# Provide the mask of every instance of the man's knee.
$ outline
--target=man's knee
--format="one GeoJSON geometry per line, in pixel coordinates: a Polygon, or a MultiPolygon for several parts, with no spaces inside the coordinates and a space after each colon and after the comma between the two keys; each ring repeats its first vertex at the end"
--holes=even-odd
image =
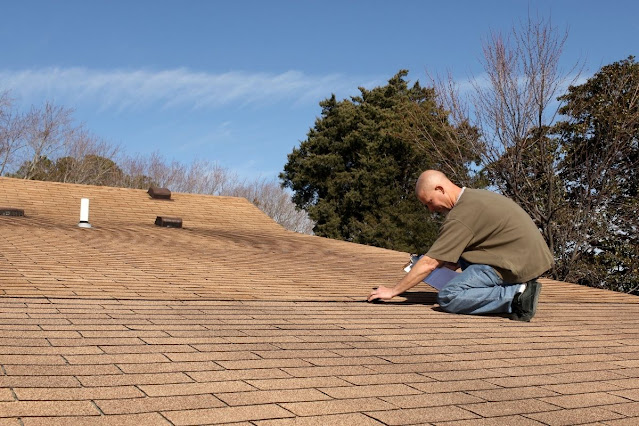
{"type": "Polygon", "coordinates": [[[437,302],[442,310],[451,313],[456,313],[455,304],[455,299],[463,290],[464,287],[452,284],[450,284],[441,289],[437,295],[437,302]]]}

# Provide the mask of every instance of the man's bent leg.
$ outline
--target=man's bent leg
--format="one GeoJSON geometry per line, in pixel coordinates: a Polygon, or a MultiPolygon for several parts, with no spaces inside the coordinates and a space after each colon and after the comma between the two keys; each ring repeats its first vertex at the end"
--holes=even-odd
{"type": "Polygon", "coordinates": [[[440,306],[444,311],[453,313],[470,314],[511,313],[511,303],[520,285],[513,285],[505,283],[497,274],[493,268],[487,265],[474,264],[469,266],[461,273],[447,284],[438,294],[437,299],[440,306]]]}

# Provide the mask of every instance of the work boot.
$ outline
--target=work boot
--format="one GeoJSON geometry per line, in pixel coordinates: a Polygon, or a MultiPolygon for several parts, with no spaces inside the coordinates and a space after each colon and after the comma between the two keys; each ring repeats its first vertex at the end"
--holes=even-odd
{"type": "Polygon", "coordinates": [[[512,310],[511,319],[513,320],[530,322],[536,312],[539,296],[541,289],[541,284],[534,280],[532,280],[528,282],[527,281],[525,290],[521,293],[516,294],[511,304],[511,312],[512,310]]]}

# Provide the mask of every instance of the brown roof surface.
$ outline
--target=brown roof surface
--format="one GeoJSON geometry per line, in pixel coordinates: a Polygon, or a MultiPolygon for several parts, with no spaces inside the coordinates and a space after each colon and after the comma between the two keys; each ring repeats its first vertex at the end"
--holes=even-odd
{"type": "Polygon", "coordinates": [[[0,178],[0,206],[24,209],[25,217],[0,216],[0,425],[201,425],[205,424],[272,425],[378,424],[491,425],[639,425],[639,298],[545,279],[539,309],[532,323],[515,322],[499,316],[458,316],[436,310],[434,291],[425,284],[385,305],[363,303],[372,286],[393,284],[402,276],[407,254],[288,232],[244,199],[173,193],[171,201],[151,199],[146,191],[28,181],[0,178]],[[90,198],[90,230],[77,227],[81,197],[90,198]],[[182,218],[181,230],[154,226],[157,215],[182,218]]]}

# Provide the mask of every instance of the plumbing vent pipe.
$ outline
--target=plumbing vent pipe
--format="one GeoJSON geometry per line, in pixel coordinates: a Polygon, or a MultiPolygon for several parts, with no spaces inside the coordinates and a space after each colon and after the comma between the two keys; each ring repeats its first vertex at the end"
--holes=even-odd
{"type": "Polygon", "coordinates": [[[24,216],[24,210],[22,209],[15,208],[9,207],[0,207],[0,216],[24,216]]]}
{"type": "Polygon", "coordinates": [[[80,221],[78,224],[79,227],[86,228],[91,228],[91,226],[89,222],[89,199],[87,198],[82,198],[81,201],[80,217],[80,221]]]}

